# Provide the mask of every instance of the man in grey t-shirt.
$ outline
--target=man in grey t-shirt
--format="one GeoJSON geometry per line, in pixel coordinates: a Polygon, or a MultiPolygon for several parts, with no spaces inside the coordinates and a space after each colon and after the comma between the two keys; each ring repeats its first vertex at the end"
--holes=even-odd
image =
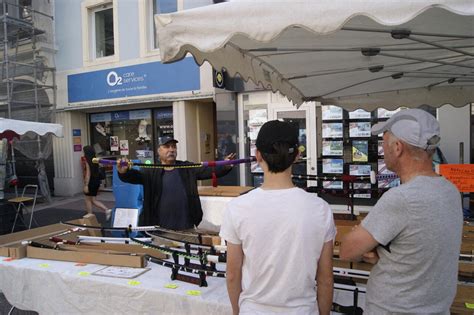
{"type": "Polygon", "coordinates": [[[457,278],[462,229],[462,208],[459,192],[451,183],[433,172],[431,158],[439,142],[439,125],[436,119],[427,112],[417,109],[399,111],[387,121],[374,125],[372,129],[372,134],[384,133],[384,151],[387,168],[397,173],[403,184],[386,192],[362,222],[361,226],[357,227],[343,239],[340,252],[341,260],[363,260],[374,264],[368,283],[365,314],[448,314],[456,292],[457,278]]]}

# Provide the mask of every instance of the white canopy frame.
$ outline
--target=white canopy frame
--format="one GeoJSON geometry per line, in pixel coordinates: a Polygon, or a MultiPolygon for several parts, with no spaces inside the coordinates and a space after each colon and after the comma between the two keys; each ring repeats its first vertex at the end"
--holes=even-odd
{"type": "MultiPolygon", "coordinates": [[[[59,124],[35,122],[2,118],[0,116],[0,134],[9,131],[13,132],[22,137],[27,137],[31,139],[36,138],[38,149],[37,170],[38,168],[38,181],[42,194],[47,200],[49,202],[51,197],[50,196],[49,185],[47,180],[47,176],[45,171],[44,158],[41,145],[41,137],[46,136],[53,135],[60,138],[64,138],[63,130],[63,126],[59,124]]],[[[13,172],[13,176],[16,177],[16,169],[15,162],[14,143],[12,140],[11,145],[11,160],[13,172]]],[[[17,188],[15,185],[15,192],[17,195],[17,188]]]]}
{"type": "Polygon", "coordinates": [[[7,131],[12,131],[21,136],[29,133],[30,134],[43,136],[49,134],[51,134],[61,138],[63,137],[63,126],[59,124],[35,122],[2,118],[0,116],[0,133],[7,131]]]}
{"type": "Polygon", "coordinates": [[[231,76],[239,75],[246,81],[250,79],[266,88],[282,93],[298,106],[307,101],[317,101],[322,103],[341,106],[348,110],[359,108],[371,111],[379,107],[390,109],[427,105],[438,107],[448,103],[458,108],[474,101],[474,2],[470,0],[373,1],[357,0],[261,0],[257,1],[239,0],[174,13],[155,16],[157,37],[163,62],[175,62],[191,53],[199,65],[207,61],[216,69],[225,68],[231,76]]]}

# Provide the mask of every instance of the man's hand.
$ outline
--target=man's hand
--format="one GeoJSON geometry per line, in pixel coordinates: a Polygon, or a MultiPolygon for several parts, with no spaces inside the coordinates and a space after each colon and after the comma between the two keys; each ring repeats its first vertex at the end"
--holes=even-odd
{"type": "Polygon", "coordinates": [[[368,252],[362,255],[362,259],[363,261],[374,265],[378,262],[379,258],[378,253],[377,255],[376,249],[373,250],[368,252]]]}
{"type": "Polygon", "coordinates": [[[117,169],[118,173],[123,174],[127,172],[129,168],[129,160],[125,158],[121,158],[123,159],[117,160],[117,169]]]}
{"type": "MultiPolygon", "coordinates": [[[[224,160],[234,160],[236,156],[236,153],[231,153],[225,157],[224,160]]],[[[232,168],[234,166],[232,165],[227,165],[223,167],[228,170],[232,168]]]]}
{"type": "Polygon", "coordinates": [[[225,157],[224,160],[234,160],[236,156],[236,153],[231,153],[225,157]]]}
{"type": "Polygon", "coordinates": [[[88,185],[84,185],[83,190],[84,193],[87,194],[89,193],[89,190],[88,185]]]}

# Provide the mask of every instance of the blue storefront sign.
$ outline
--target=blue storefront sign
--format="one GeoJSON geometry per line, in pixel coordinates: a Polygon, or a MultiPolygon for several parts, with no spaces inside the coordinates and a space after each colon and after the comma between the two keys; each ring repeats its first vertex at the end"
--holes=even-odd
{"type": "Polygon", "coordinates": [[[185,58],[182,61],[170,64],[163,64],[160,62],[155,62],[83,73],[68,76],[68,102],[70,103],[136,96],[196,90],[200,90],[200,79],[199,66],[195,63],[193,58],[185,58]]]}

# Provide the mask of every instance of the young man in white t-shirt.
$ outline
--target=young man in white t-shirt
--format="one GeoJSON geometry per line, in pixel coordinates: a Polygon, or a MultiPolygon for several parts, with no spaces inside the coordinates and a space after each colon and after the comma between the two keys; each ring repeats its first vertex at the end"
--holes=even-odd
{"type": "Polygon", "coordinates": [[[336,232],[331,209],[327,203],[315,195],[294,186],[291,177],[291,166],[298,156],[298,130],[288,123],[275,120],[265,123],[261,128],[256,141],[257,150],[256,158],[264,172],[264,182],[262,186],[230,202],[226,208],[220,234],[227,242],[227,287],[234,314],[330,314],[333,296],[333,281],[332,266],[333,242],[336,232]]]}

